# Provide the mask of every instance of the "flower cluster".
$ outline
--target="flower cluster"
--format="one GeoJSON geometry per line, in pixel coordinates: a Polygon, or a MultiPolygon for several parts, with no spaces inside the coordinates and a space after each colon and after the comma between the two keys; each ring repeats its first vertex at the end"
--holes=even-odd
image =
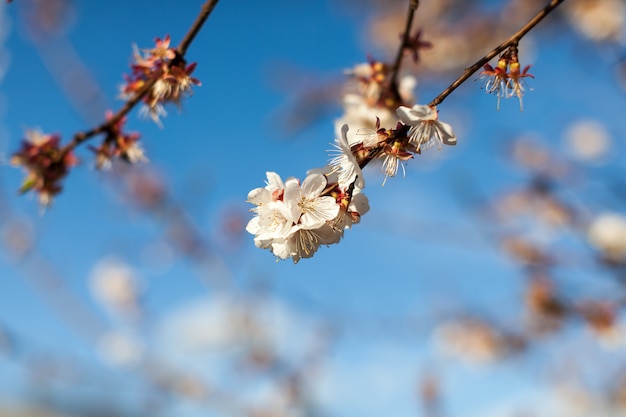
{"type": "Polygon", "coordinates": [[[345,230],[360,221],[360,217],[369,210],[369,204],[362,191],[365,185],[362,168],[374,159],[382,159],[385,179],[395,176],[402,163],[432,143],[451,145],[456,144],[456,137],[448,124],[438,121],[436,108],[417,104],[412,108],[401,106],[397,109],[397,117],[403,121],[396,124],[396,129],[380,128],[380,119],[376,124],[376,129],[361,129],[356,141],[351,142],[348,135],[349,127],[344,124],[331,152],[329,165],[323,169],[311,171],[302,184],[293,177],[284,182],[276,173],[267,172],[267,186],[252,190],[248,195],[248,201],[256,206],[252,211],[256,214],[247,225],[246,230],[255,236],[254,240],[257,247],[271,250],[274,255],[282,259],[292,258],[294,262],[311,257],[321,245],[328,245],[339,242],[345,230]]]}
{"type": "MultiPolygon", "coordinates": [[[[345,72],[351,77],[341,98],[344,111],[343,115],[335,122],[336,134],[339,135],[341,127],[345,124],[362,128],[374,129],[376,119],[380,126],[387,128],[395,127],[398,121],[395,111],[401,105],[411,105],[414,101],[413,91],[417,83],[416,79],[411,76],[403,76],[397,84],[390,82],[390,65],[381,61],[377,61],[370,58],[368,62],[359,64],[345,72]]],[[[356,136],[357,130],[351,130],[349,143],[359,142],[356,136]]]]}
{"type": "Polygon", "coordinates": [[[195,63],[188,65],[175,48],[170,47],[170,37],[168,34],[162,41],[159,37],[155,41],[155,48],[140,53],[135,47],[134,55],[135,63],[131,65],[132,74],[126,77],[126,82],[121,88],[121,97],[127,100],[144,93],[144,89],[149,88],[143,99],[145,105],[144,109],[156,123],[160,123],[160,116],[166,115],[164,104],[169,102],[179,105],[183,96],[192,94],[192,85],[201,85],[199,80],[190,76],[196,67],[195,63]]]}
{"type": "Polygon", "coordinates": [[[501,98],[509,98],[514,96],[518,98],[520,103],[520,110],[523,111],[522,98],[527,88],[525,78],[529,77],[534,78],[534,76],[528,72],[530,65],[526,66],[522,71],[518,58],[517,46],[513,45],[501,55],[495,68],[488,64],[485,64],[481,76],[486,79],[484,87],[486,92],[497,96],[497,108],[499,111],[500,101],[501,98]]]}
{"type": "MultiPolygon", "coordinates": [[[[127,118],[123,117],[118,122],[113,124],[107,132],[105,138],[99,147],[90,146],[90,148],[96,155],[96,160],[95,165],[97,169],[103,170],[107,170],[111,168],[113,158],[119,158],[129,163],[146,162],[147,158],[144,153],[143,149],[138,142],[140,138],[140,134],[136,132],[124,133],[123,128],[127,118]]],[[[113,116],[111,112],[106,113],[106,118],[109,122],[113,116]]]]}
{"type": "Polygon", "coordinates": [[[354,184],[344,189],[339,183],[330,181],[332,175],[329,171],[326,175],[316,172],[311,172],[302,183],[297,178],[290,178],[283,182],[279,175],[273,172],[267,172],[267,187],[253,189],[248,196],[248,201],[256,206],[253,210],[257,215],[247,225],[246,230],[255,236],[254,240],[257,247],[271,250],[274,255],[282,259],[292,258],[295,264],[302,258],[310,258],[321,245],[337,244],[343,235],[344,229],[349,228],[360,220],[360,216],[369,210],[367,199],[354,184]]]}
{"type": "Polygon", "coordinates": [[[38,131],[31,130],[26,132],[26,138],[22,142],[22,148],[11,157],[12,165],[22,167],[28,172],[19,191],[23,193],[32,190],[38,193],[40,202],[44,206],[50,206],[54,196],[60,193],[62,189],[60,182],[67,174],[70,168],[76,165],[78,161],[71,150],[65,152],[60,146],[60,139],[59,135],[44,134],[38,131]]]}

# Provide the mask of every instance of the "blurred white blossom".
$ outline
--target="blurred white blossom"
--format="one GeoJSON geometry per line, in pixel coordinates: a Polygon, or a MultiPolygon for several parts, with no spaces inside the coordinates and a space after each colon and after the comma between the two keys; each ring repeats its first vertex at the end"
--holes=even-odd
{"type": "Polygon", "coordinates": [[[142,359],[145,350],[141,341],[134,336],[121,332],[109,332],[102,335],[98,341],[98,350],[103,359],[112,365],[123,367],[131,367],[137,365],[142,359]]]}
{"type": "Polygon", "coordinates": [[[624,29],[624,25],[626,21],[626,5],[623,1],[617,0],[573,0],[563,9],[573,26],[585,36],[595,41],[623,41],[624,29]]]}
{"type": "Polygon", "coordinates": [[[135,313],[137,309],[141,287],[135,270],[121,260],[115,257],[106,257],[98,262],[91,271],[90,278],[91,290],[95,298],[106,308],[117,313],[135,313]]]}
{"type": "Polygon", "coordinates": [[[609,133],[605,127],[599,122],[591,120],[579,120],[569,126],[565,133],[566,145],[574,157],[582,161],[596,161],[607,155],[610,150],[611,144],[611,138],[609,133]]]}
{"type": "Polygon", "coordinates": [[[599,250],[609,260],[619,262],[626,260],[626,217],[617,213],[603,213],[595,218],[591,223],[588,230],[588,238],[590,243],[599,250]]]}

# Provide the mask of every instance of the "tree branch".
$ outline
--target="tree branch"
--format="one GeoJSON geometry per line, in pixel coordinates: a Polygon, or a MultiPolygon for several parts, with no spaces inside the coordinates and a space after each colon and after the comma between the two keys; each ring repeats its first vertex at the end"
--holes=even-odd
{"type": "Polygon", "coordinates": [[[429,103],[429,106],[435,106],[441,103],[450,94],[473,74],[492,59],[511,46],[519,42],[526,34],[565,0],[551,0],[549,4],[545,7],[524,26],[516,33],[499,45],[469,68],[466,68],[462,75],[429,103]]]}
{"type": "MultiPolygon", "coordinates": [[[[62,148],[61,156],[65,155],[82,143],[94,136],[112,130],[116,124],[136,106],[149,92],[156,82],[156,79],[152,79],[136,93],[136,95],[127,101],[121,109],[117,112],[108,120],[89,130],[76,133],[68,144],[62,148]]],[[[195,21],[190,28],[177,48],[177,51],[181,58],[185,57],[187,50],[206,21],[217,4],[219,0],[207,0],[202,7],[200,12],[195,21]]]]}
{"type": "Polygon", "coordinates": [[[389,85],[392,87],[392,91],[397,91],[397,88],[393,88],[397,86],[397,79],[398,75],[404,55],[404,49],[407,45],[410,34],[410,32],[415,13],[419,5],[419,0],[410,0],[409,9],[407,14],[407,18],[403,35],[402,40],[397,52],[396,58],[390,72],[389,85]]]}

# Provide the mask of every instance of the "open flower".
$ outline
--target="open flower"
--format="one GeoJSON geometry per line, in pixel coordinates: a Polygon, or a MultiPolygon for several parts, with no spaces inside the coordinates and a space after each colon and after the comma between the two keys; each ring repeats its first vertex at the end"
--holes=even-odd
{"type": "Polygon", "coordinates": [[[518,98],[520,103],[520,110],[523,110],[522,98],[525,92],[528,88],[526,84],[525,78],[529,77],[534,78],[534,76],[528,72],[530,65],[526,66],[522,71],[519,61],[517,46],[513,45],[501,55],[495,68],[488,64],[484,64],[484,69],[481,73],[481,77],[486,79],[484,86],[486,92],[497,96],[497,109],[499,110],[501,98],[509,98],[514,96],[518,98]]]}
{"type": "Polygon", "coordinates": [[[416,105],[411,108],[400,106],[396,111],[398,118],[406,125],[410,127],[408,134],[410,143],[415,146],[417,151],[428,148],[435,144],[441,149],[441,144],[450,145],[456,145],[457,139],[450,125],[438,120],[438,113],[435,107],[424,105],[416,105]]]}
{"type": "Polygon", "coordinates": [[[341,137],[336,139],[334,154],[329,163],[338,174],[338,182],[340,186],[345,189],[349,187],[353,182],[357,188],[364,188],[365,185],[361,169],[348,141],[347,135],[349,128],[347,124],[344,124],[341,129],[341,137]]]}
{"type": "Polygon", "coordinates": [[[337,243],[341,238],[343,231],[332,226],[339,215],[341,207],[333,196],[325,195],[327,181],[323,174],[315,173],[308,175],[301,185],[296,178],[291,178],[283,183],[278,174],[267,172],[268,179],[266,187],[252,190],[248,196],[248,201],[256,206],[252,211],[257,214],[247,225],[246,230],[255,236],[254,240],[257,247],[270,249],[274,255],[282,259],[292,258],[294,262],[313,256],[320,245],[337,243]]]}
{"type": "Polygon", "coordinates": [[[523,107],[522,98],[528,88],[526,84],[525,78],[529,77],[534,78],[534,76],[528,72],[530,65],[527,65],[520,73],[520,64],[517,60],[510,62],[510,70],[508,75],[507,90],[507,97],[512,97],[514,96],[518,98],[520,105],[520,110],[523,111],[523,107]]]}
{"type": "Polygon", "coordinates": [[[301,186],[295,178],[291,178],[285,183],[284,202],[287,207],[287,212],[291,220],[296,224],[302,224],[304,228],[313,229],[319,227],[327,221],[334,219],[340,211],[334,197],[321,195],[327,185],[326,178],[320,174],[311,174],[305,179],[301,186]]]}
{"type": "Polygon", "coordinates": [[[500,98],[507,98],[507,89],[508,77],[507,70],[508,64],[506,59],[500,58],[497,65],[494,69],[489,63],[484,65],[484,70],[480,73],[481,77],[485,79],[484,88],[486,93],[493,94],[497,97],[497,111],[500,107],[500,98]]]}
{"type": "Polygon", "coordinates": [[[382,169],[385,175],[385,178],[382,185],[384,186],[388,177],[394,177],[397,173],[399,167],[402,167],[403,175],[406,174],[404,166],[401,162],[413,158],[412,153],[407,151],[405,145],[402,141],[394,141],[393,144],[385,144],[383,151],[385,158],[383,162],[382,169]]]}

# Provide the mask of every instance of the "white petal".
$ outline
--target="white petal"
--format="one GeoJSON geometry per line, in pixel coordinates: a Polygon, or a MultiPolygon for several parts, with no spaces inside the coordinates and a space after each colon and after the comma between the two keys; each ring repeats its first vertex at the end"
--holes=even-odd
{"type": "Polygon", "coordinates": [[[440,132],[443,143],[447,145],[456,145],[457,139],[452,129],[451,125],[443,122],[438,122],[438,131],[440,132]]]}
{"type": "Polygon", "coordinates": [[[270,192],[264,188],[256,188],[249,192],[247,201],[258,206],[264,203],[270,202],[272,200],[270,192]]]}
{"type": "Polygon", "coordinates": [[[300,220],[303,228],[310,229],[318,228],[327,221],[332,220],[337,217],[340,208],[333,197],[327,196],[316,198],[313,202],[309,203],[313,206],[304,212],[300,220]]]}
{"type": "Polygon", "coordinates": [[[397,116],[404,124],[408,125],[413,126],[425,120],[432,120],[436,119],[436,111],[432,108],[428,106],[424,105],[416,105],[410,108],[404,106],[400,106],[396,111],[397,116]]]}
{"type": "Polygon", "coordinates": [[[298,223],[302,210],[299,204],[302,199],[302,193],[299,184],[295,178],[292,178],[286,181],[283,199],[285,206],[280,208],[281,211],[285,217],[294,223],[298,223]]]}
{"type": "Polygon", "coordinates": [[[338,243],[343,235],[343,229],[336,229],[326,224],[313,232],[317,234],[320,244],[327,245],[334,244],[338,243]]]}
{"type": "Polygon", "coordinates": [[[295,252],[295,246],[292,238],[288,239],[278,239],[272,242],[271,246],[273,254],[278,257],[282,259],[286,259],[292,256],[295,252]]]}
{"type": "Polygon", "coordinates": [[[341,138],[339,138],[343,141],[344,145],[349,147],[349,143],[348,141],[347,134],[349,130],[349,128],[348,124],[343,124],[341,128],[341,138]]]}
{"type": "Polygon", "coordinates": [[[277,173],[273,172],[266,172],[267,180],[267,186],[266,188],[271,192],[284,189],[284,185],[282,180],[281,178],[277,173]]]}
{"type": "Polygon", "coordinates": [[[368,198],[364,194],[360,193],[358,194],[353,194],[353,196],[349,206],[348,205],[348,210],[357,212],[361,216],[368,212],[370,208],[369,205],[368,198]]]}
{"type": "Polygon", "coordinates": [[[302,185],[302,195],[312,198],[318,197],[320,195],[327,185],[327,180],[323,175],[319,174],[313,174],[308,176],[307,176],[302,185]]]}
{"type": "Polygon", "coordinates": [[[359,142],[362,142],[365,147],[370,147],[375,145],[379,142],[379,138],[376,131],[372,129],[366,128],[361,128],[356,131],[356,136],[359,137],[359,142]]]}
{"type": "Polygon", "coordinates": [[[259,221],[259,217],[255,216],[248,222],[246,228],[245,228],[248,233],[255,235],[259,232],[260,228],[259,221]]]}

